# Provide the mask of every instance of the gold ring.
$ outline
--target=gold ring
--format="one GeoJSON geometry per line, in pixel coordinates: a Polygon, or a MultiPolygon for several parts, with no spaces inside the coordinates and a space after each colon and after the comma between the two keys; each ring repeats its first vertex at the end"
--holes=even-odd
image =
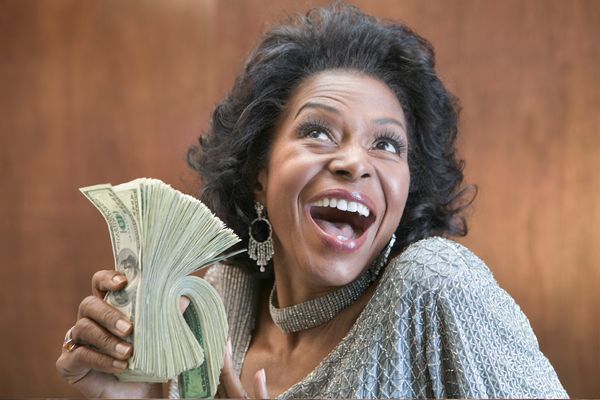
{"type": "Polygon", "coordinates": [[[72,329],[75,327],[71,327],[66,333],[62,347],[64,349],[68,352],[72,352],[73,351],[80,346],[74,342],[72,337],[71,335],[72,329]]]}

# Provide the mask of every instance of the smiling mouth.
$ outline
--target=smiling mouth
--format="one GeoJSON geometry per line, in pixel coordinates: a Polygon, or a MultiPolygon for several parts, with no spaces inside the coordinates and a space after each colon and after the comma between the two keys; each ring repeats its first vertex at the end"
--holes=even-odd
{"type": "Polygon", "coordinates": [[[374,214],[363,204],[356,202],[333,198],[327,198],[318,201],[311,205],[310,210],[310,215],[318,227],[327,234],[343,242],[361,237],[368,228],[372,225],[375,220],[374,214]]]}

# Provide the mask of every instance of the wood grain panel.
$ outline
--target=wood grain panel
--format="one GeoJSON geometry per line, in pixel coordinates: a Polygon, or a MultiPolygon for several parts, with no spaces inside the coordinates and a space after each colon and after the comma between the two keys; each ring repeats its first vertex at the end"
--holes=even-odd
{"type": "MultiPolygon", "coordinates": [[[[65,330],[75,321],[77,304],[90,292],[90,277],[96,269],[112,266],[110,244],[103,221],[77,191],[80,186],[104,182],[118,183],[141,176],[158,177],[189,193],[196,192],[197,179],[185,166],[185,150],[207,126],[211,108],[226,93],[252,46],[267,27],[289,14],[326,2],[181,0],[174,2],[135,0],[94,2],[71,0],[2,0],[0,4],[0,206],[4,213],[0,226],[0,250],[4,260],[0,315],[0,395],[8,397],[78,396],[55,372],[54,365],[65,330]]],[[[596,294],[600,276],[600,134],[600,45],[600,3],[592,0],[472,1],[362,1],[355,3],[369,13],[406,22],[435,44],[441,75],[463,103],[460,149],[467,161],[467,180],[479,185],[480,193],[470,213],[471,233],[463,241],[486,261],[500,283],[518,302],[529,317],[543,349],[572,397],[600,397],[600,300],[596,294]]]]}

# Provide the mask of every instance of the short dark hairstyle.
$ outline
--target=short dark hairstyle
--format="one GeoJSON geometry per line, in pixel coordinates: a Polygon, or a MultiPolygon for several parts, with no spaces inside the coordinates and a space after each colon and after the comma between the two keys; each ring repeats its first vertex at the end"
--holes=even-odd
{"type": "MultiPolygon", "coordinates": [[[[399,252],[415,241],[434,235],[467,235],[467,225],[462,212],[470,202],[467,198],[470,187],[462,187],[464,161],[457,159],[455,145],[459,109],[457,100],[443,85],[435,70],[435,56],[431,44],[402,24],[381,21],[347,5],[337,3],[328,7],[313,9],[305,15],[293,17],[286,23],[267,32],[258,46],[250,55],[241,74],[228,95],[214,110],[209,131],[200,137],[199,143],[188,150],[188,163],[200,174],[202,187],[199,198],[243,240],[239,247],[247,247],[249,223],[255,218],[254,191],[260,169],[265,167],[278,120],[295,88],[309,77],[322,71],[340,69],[360,72],[383,81],[397,96],[406,115],[409,147],[408,159],[411,181],[406,206],[396,233],[397,238],[394,251],[399,252]]],[[[245,253],[231,260],[232,264],[257,268],[245,253]]]]}

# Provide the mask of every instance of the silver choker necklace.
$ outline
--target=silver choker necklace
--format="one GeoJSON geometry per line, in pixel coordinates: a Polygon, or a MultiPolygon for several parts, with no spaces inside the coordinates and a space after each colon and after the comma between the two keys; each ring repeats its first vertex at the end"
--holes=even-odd
{"type": "Polygon", "coordinates": [[[309,329],[319,326],[331,320],[342,311],[358,299],[378,276],[382,268],[387,261],[390,252],[395,240],[395,235],[393,235],[386,248],[371,267],[367,268],[359,277],[352,282],[321,297],[309,300],[305,302],[288,307],[278,308],[275,285],[274,285],[269,297],[269,308],[271,316],[275,324],[286,333],[291,333],[309,329]]]}

